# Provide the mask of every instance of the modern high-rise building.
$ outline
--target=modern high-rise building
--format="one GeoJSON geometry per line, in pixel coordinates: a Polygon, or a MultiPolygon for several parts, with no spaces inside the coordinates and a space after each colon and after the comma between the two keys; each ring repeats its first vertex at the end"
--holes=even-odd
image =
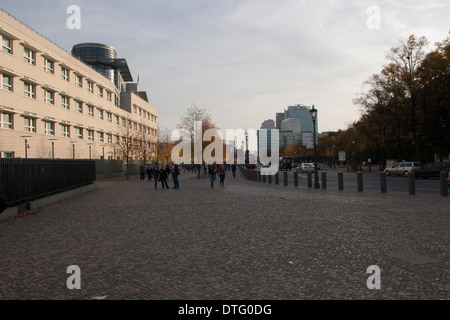
{"type": "Polygon", "coordinates": [[[120,145],[126,138],[132,138],[141,148],[151,150],[157,139],[157,109],[149,103],[147,95],[144,91],[139,91],[138,83],[133,83],[133,79],[126,60],[117,58],[115,49],[108,45],[97,43],[84,43],[74,45],[71,54],[24,24],[4,11],[0,10],[0,36],[1,40],[0,61],[0,157],[57,158],[96,159],[103,158],[118,158],[120,154],[120,145]]]}
{"type": "MultiPolygon", "coordinates": [[[[301,132],[313,132],[313,123],[310,112],[311,108],[311,107],[306,106],[302,105],[296,105],[294,106],[289,106],[285,111],[285,117],[288,118],[294,118],[299,120],[300,122],[301,128],[301,132]]],[[[317,131],[318,125],[318,121],[316,119],[316,133],[317,131]]]]}
{"type": "Polygon", "coordinates": [[[281,125],[282,121],[286,119],[286,115],[285,112],[281,112],[283,113],[276,113],[276,129],[282,130],[281,129],[281,125]]]}

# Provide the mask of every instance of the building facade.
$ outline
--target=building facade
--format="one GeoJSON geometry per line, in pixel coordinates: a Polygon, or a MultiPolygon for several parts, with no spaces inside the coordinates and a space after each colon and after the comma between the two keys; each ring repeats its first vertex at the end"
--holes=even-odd
{"type": "Polygon", "coordinates": [[[115,49],[108,45],[92,43],[74,45],[71,54],[0,9],[0,35],[2,42],[0,53],[0,157],[36,158],[116,159],[121,157],[120,145],[128,138],[132,137],[143,150],[149,150],[147,158],[157,140],[157,110],[149,103],[146,92],[139,91],[138,83],[134,83],[125,59],[117,59],[115,49]]]}

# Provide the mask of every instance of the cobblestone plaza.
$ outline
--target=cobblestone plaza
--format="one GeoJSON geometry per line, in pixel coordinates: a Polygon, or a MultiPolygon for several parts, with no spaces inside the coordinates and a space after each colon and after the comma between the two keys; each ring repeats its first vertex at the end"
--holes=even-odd
{"type": "Polygon", "coordinates": [[[125,299],[130,300],[224,300],[407,299],[430,300],[450,298],[449,238],[450,222],[449,199],[431,195],[408,196],[392,193],[386,194],[309,190],[258,184],[245,180],[239,172],[237,177],[227,176],[224,187],[210,188],[208,179],[182,172],[179,190],[154,189],[154,183],[140,180],[97,182],[97,190],[44,207],[37,212],[7,219],[0,223],[0,299],[77,299],[88,300],[100,297],[107,300],[125,299]],[[81,271],[81,289],[67,289],[67,267],[77,265],[81,271]],[[368,266],[380,267],[381,290],[368,290],[368,266]]]}

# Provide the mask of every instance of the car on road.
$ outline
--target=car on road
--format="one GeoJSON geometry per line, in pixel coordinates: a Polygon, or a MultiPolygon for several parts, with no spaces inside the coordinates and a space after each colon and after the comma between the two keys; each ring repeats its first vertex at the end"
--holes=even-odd
{"type": "Polygon", "coordinates": [[[279,169],[280,171],[287,170],[291,171],[292,167],[292,162],[293,162],[291,157],[280,157],[279,162],[279,169]]]}
{"type": "Polygon", "coordinates": [[[302,173],[309,172],[313,172],[315,171],[315,167],[313,163],[302,163],[297,169],[297,171],[300,171],[302,173]]]}
{"type": "Polygon", "coordinates": [[[413,172],[415,173],[415,177],[417,178],[440,177],[440,172],[444,171],[449,172],[450,172],[450,163],[446,162],[433,162],[422,165],[421,167],[419,167],[414,169],[413,172]]]}
{"type": "Polygon", "coordinates": [[[422,166],[421,162],[399,162],[401,163],[397,163],[392,166],[385,169],[384,172],[387,176],[394,175],[409,176],[410,172],[411,174],[415,168],[418,168],[422,166]]]}
{"type": "Polygon", "coordinates": [[[299,163],[295,162],[293,163],[291,164],[293,165],[291,165],[293,169],[297,169],[299,167],[299,163]]]}

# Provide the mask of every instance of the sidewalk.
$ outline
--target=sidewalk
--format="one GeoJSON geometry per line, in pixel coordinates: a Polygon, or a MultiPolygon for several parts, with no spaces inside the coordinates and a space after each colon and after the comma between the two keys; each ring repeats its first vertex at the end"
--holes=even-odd
{"type": "Polygon", "coordinates": [[[450,251],[448,233],[450,229],[449,200],[438,196],[369,195],[353,192],[306,190],[258,184],[244,179],[239,172],[236,178],[229,174],[223,187],[210,188],[208,178],[197,179],[196,173],[181,173],[179,190],[154,190],[154,184],[137,179],[98,183],[99,189],[46,207],[38,213],[10,219],[0,224],[0,299],[91,299],[98,296],[107,299],[190,299],[286,300],[309,299],[450,299],[450,251]],[[67,266],[76,265],[81,268],[81,290],[70,290],[66,288],[67,266]],[[368,290],[367,285],[367,267],[377,264],[381,269],[381,290],[368,290]]]}

